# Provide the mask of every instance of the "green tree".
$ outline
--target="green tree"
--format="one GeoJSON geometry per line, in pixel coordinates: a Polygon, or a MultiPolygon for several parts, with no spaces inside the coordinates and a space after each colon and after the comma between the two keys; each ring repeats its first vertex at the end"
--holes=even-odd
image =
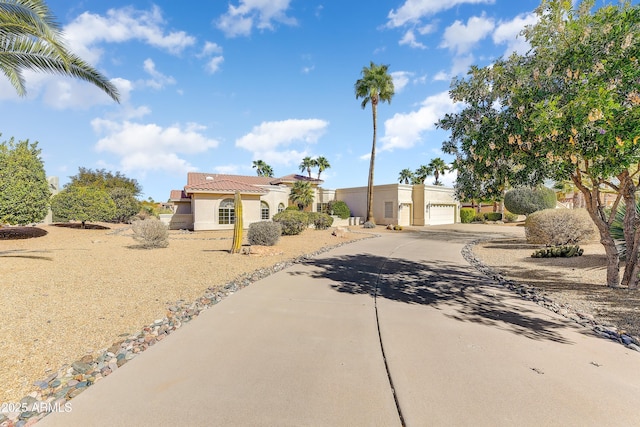
{"type": "Polygon", "coordinates": [[[413,176],[413,184],[424,184],[426,178],[430,175],[430,171],[428,167],[424,165],[422,165],[415,170],[417,171],[414,171],[413,176]]]}
{"type": "Polygon", "coordinates": [[[451,168],[440,158],[433,158],[427,166],[429,173],[428,175],[433,175],[435,179],[434,185],[439,186],[444,185],[439,180],[440,175],[444,175],[451,168]]]}
{"type": "Polygon", "coordinates": [[[398,179],[399,183],[409,184],[409,183],[413,181],[414,176],[413,172],[410,169],[406,168],[400,171],[398,179]]]}
{"type": "Polygon", "coordinates": [[[367,196],[367,221],[374,223],[373,210],[373,192],[377,131],[377,108],[380,101],[390,103],[394,93],[394,86],[392,77],[388,72],[388,65],[377,65],[370,61],[370,67],[363,67],[361,74],[361,78],[356,81],[355,86],[355,93],[356,99],[362,98],[361,106],[364,110],[367,104],[371,102],[373,123],[373,138],[368,179],[367,196]]]}
{"type": "Polygon", "coordinates": [[[551,209],[556,207],[556,196],[553,190],[543,186],[533,188],[521,187],[507,191],[505,195],[504,202],[506,209],[510,212],[519,215],[528,215],[534,212],[546,209],[551,209]]]}
{"type": "Polygon", "coordinates": [[[253,161],[253,165],[252,167],[256,169],[256,172],[258,176],[270,177],[273,177],[273,170],[270,165],[269,165],[265,162],[262,160],[255,160],[257,161],[253,161]]]}
{"type": "MultiPolygon", "coordinates": [[[[491,169],[502,174],[495,182],[494,190],[505,185],[537,185],[547,178],[556,181],[571,180],[584,196],[587,210],[598,229],[607,257],[607,284],[611,287],[620,286],[618,251],[609,229],[621,200],[628,206],[635,206],[635,196],[640,176],[640,95],[637,83],[640,79],[640,6],[631,7],[627,2],[595,9],[593,0],[582,0],[574,10],[572,2],[560,0],[544,0],[537,10],[538,23],[526,29],[524,34],[532,49],[526,56],[514,55],[483,69],[471,68],[468,79],[454,81],[450,92],[454,100],[466,103],[463,111],[445,118],[452,132],[450,141],[443,146],[443,151],[457,151],[479,177],[484,173],[492,177],[491,169]],[[603,191],[617,195],[611,209],[604,205],[603,191]]],[[[640,234],[633,226],[638,219],[634,209],[627,209],[625,216],[625,239],[628,253],[621,285],[638,288],[638,245],[640,234]]]]}
{"type": "Polygon", "coordinates": [[[313,159],[309,156],[305,156],[299,166],[300,171],[303,172],[306,170],[308,174],[308,177],[311,178],[311,176],[312,168],[316,166],[315,165],[314,159],[313,159]]]}
{"type": "Polygon", "coordinates": [[[293,186],[289,197],[290,201],[298,206],[300,212],[313,203],[314,197],[314,191],[311,185],[308,181],[296,181],[293,186]]]}
{"type": "Polygon", "coordinates": [[[117,222],[129,222],[135,215],[139,213],[141,207],[140,202],[136,199],[131,191],[125,188],[117,187],[108,192],[116,207],[114,219],[113,220],[117,222]]]}
{"type": "Polygon", "coordinates": [[[0,146],[0,225],[4,223],[13,224],[24,224],[38,222],[44,219],[48,211],[49,201],[51,194],[45,172],[43,163],[40,157],[41,150],[37,149],[37,142],[30,144],[28,140],[15,143],[13,138],[8,142],[3,142],[0,146]]]}
{"type": "Polygon", "coordinates": [[[65,189],[76,186],[83,187],[91,187],[104,190],[110,192],[116,188],[123,189],[131,193],[134,197],[138,197],[142,193],[142,188],[138,182],[134,179],[126,177],[125,175],[118,171],[114,173],[103,169],[98,169],[94,170],[86,168],[80,167],[77,174],[69,177],[70,182],[65,185],[65,189]]]}
{"type": "Polygon", "coordinates": [[[318,174],[317,178],[319,181],[322,172],[325,170],[330,168],[331,166],[329,162],[325,157],[321,156],[320,156],[315,159],[314,160],[314,164],[318,169],[318,174]]]}
{"type": "Polygon", "coordinates": [[[120,96],[116,87],[95,69],[65,47],[60,26],[43,0],[0,0],[0,62],[0,69],[9,80],[20,96],[26,95],[25,81],[23,75],[24,70],[40,71],[68,76],[84,80],[95,85],[106,93],[113,99],[118,102],[120,96]]]}
{"type": "Polygon", "coordinates": [[[75,186],[65,189],[56,195],[52,197],[51,206],[53,212],[54,220],[67,222],[72,220],[81,222],[83,229],[86,225],[86,222],[107,221],[111,221],[116,215],[116,206],[113,200],[105,190],[93,187],[86,187],[75,186]]]}

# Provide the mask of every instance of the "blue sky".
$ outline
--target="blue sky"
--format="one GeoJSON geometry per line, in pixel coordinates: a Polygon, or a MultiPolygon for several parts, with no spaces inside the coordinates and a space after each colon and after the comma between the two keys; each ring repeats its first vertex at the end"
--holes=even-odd
{"type": "MultiPolygon", "coordinates": [[[[172,0],[149,1],[51,0],[47,3],[63,27],[68,46],[113,81],[123,94],[119,105],[90,84],[69,78],[26,72],[28,96],[20,99],[5,78],[0,78],[1,141],[14,138],[39,142],[47,174],[59,176],[62,184],[81,167],[119,171],[141,183],[145,197],[166,201],[171,190],[184,187],[188,171],[255,175],[252,160],[265,160],[278,176],[299,172],[298,166],[304,156],[325,156],[332,166],[322,174],[325,189],[366,185],[372,138],[371,108],[362,109],[354,94],[354,84],[368,63],[388,64],[397,90],[391,104],[379,105],[375,184],[395,183],[402,168],[416,169],[436,157],[451,160],[439,150],[447,135],[433,125],[445,113],[456,111],[447,94],[452,76],[463,75],[472,64],[483,66],[514,50],[524,52],[527,44],[517,36],[523,26],[535,22],[533,11],[540,2],[528,0],[399,0],[385,1],[345,0],[238,0],[199,2],[194,6],[172,0]]],[[[453,174],[444,175],[445,184],[452,185],[453,174]]]]}

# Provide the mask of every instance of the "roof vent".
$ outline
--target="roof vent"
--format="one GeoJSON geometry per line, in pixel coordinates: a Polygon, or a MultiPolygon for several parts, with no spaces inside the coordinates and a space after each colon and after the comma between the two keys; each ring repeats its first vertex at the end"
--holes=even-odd
{"type": "Polygon", "coordinates": [[[207,176],[205,179],[208,181],[211,181],[215,179],[211,176],[207,176]]]}

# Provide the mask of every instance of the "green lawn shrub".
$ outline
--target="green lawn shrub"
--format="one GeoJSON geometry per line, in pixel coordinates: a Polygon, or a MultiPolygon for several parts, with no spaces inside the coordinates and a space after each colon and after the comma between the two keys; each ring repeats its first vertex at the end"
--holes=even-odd
{"type": "Polygon", "coordinates": [[[316,230],[325,230],[332,225],[334,219],[329,215],[325,213],[316,212],[312,212],[308,214],[308,218],[309,224],[313,224],[316,230]]]}
{"type": "Polygon", "coordinates": [[[489,212],[491,213],[486,213],[484,214],[484,218],[488,221],[501,221],[502,219],[502,214],[498,212],[489,212]]]}
{"type": "Polygon", "coordinates": [[[331,201],[328,205],[327,209],[329,213],[333,212],[333,215],[335,215],[342,219],[346,219],[350,217],[351,213],[349,208],[347,204],[343,201],[331,201]]]}
{"type": "Polygon", "coordinates": [[[282,228],[282,235],[298,235],[308,227],[309,223],[308,213],[297,210],[286,210],[273,216],[273,221],[279,223],[282,228]]]}
{"type": "Polygon", "coordinates": [[[474,222],[480,222],[484,223],[485,221],[485,215],[482,213],[478,213],[474,215],[473,223],[474,222]]]}
{"type": "Polygon", "coordinates": [[[475,210],[472,208],[461,208],[460,213],[460,218],[462,223],[471,223],[473,220],[475,216],[475,210]]]}
{"type": "Polygon", "coordinates": [[[266,221],[250,223],[248,230],[247,237],[249,244],[253,245],[274,246],[279,240],[282,233],[282,226],[280,222],[266,221]]]}
{"type": "Polygon", "coordinates": [[[546,209],[541,211],[535,212],[528,216],[525,222],[525,231],[527,242],[534,244],[542,244],[551,246],[572,245],[593,239],[596,235],[596,228],[586,209],[546,209]]]}
{"type": "Polygon", "coordinates": [[[132,222],[133,238],[144,248],[150,249],[155,248],[166,248],[169,244],[169,235],[167,226],[154,217],[152,217],[142,220],[136,220],[132,222]]]}
{"type": "Polygon", "coordinates": [[[519,215],[509,212],[505,212],[503,218],[504,216],[504,221],[510,223],[516,222],[518,219],[519,215]]]}
{"type": "Polygon", "coordinates": [[[542,210],[555,208],[556,204],[556,196],[553,190],[543,186],[532,188],[523,187],[510,190],[505,193],[504,205],[507,210],[518,215],[528,215],[534,212],[542,210]]]}

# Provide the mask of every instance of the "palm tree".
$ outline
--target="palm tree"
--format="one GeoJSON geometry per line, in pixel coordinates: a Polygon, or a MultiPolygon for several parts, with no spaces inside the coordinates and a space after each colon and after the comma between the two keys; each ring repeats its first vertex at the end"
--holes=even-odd
{"type": "Polygon", "coordinates": [[[298,206],[299,210],[303,211],[302,210],[313,203],[314,197],[314,192],[309,181],[296,181],[293,186],[289,197],[290,201],[298,206]]]}
{"type": "Polygon", "coordinates": [[[440,158],[435,158],[430,161],[427,167],[429,170],[429,175],[433,175],[435,178],[434,185],[439,186],[444,185],[439,180],[440,175],[444,175],[446,171],[450,171],[450,167],[440,158]]]}
{"type": "Polygon", "coordinates": [[[413,173],[414,179],[414,184],[424,184],[425,181],[428,176],[432,174],[428,166],[422,165],[413,173]]]}
{"type": "Polygon", "coordinates": [[[409,184],[409,183],[413,181],[413,177],[414,177],[413,173],[410,169],[406,168],[402,170],[401,169],[398,179],[399,183],[409,184]]]}
{"type": "Polygon", "coordinates": [[[319,168],[318,169],[318,176],[317,178],[319,181],[321,173],[325,170],[331,167],[330,163],[328,161],[325,157],[320,156],[315,159],[314,160],[314,165],[319,168]]]}
{"type": "Polygon", "coordinates": [[[41,71],[79,78],[95,85],[106,93],[118,103],[120,95],[115,85],[91,66],[76,55],[67,50],[63,42],[61,29],[55,18],[43,0],[0,0],[0,70],[9,80],[21,97],[26,95],[25,81],[22,72],[26,70],[41,71]]]}
{"type": "Polygon", "coordinates": [[[380,101],[390,103],[394,93],[394,86],[392,77],[388,72],[388,65],[377,65],[370,61],[370,67],[363,67],[361,72],[362,76],[355,84],[355,93],[356,99],[362,98],[361,108],[365,109],[367,104],[371,101],[373,122],[373,139],[370,160],[367,195],[367,221],[374,222],[373,211],[373,189],[374,175],[375,155],[377,131],[377,106],[380,101]]]}
{"type": "Polygon", "coordinates": [[[307,171],[308,173],[308,177],[311,178],[311,167],[315,167],[315,163],[313,159],[311,157],[307,156],[305,157],[304,157],[300,165],[299,166],[301,172],[307,171]]]}
{"type": "Polygon", "coordinates": [[[262,160],[255,160],[257,161],[253,161],[253,165],[252,168],[255,168],[258,176],[273,177],[273,171],[271,167],[262,160]]]}

